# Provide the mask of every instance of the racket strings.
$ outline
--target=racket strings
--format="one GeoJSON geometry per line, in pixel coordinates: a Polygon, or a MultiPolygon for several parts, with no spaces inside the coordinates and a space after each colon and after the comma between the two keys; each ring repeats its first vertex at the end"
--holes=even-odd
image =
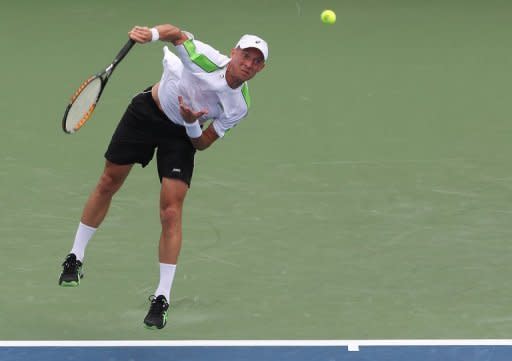
{"type": "Polygon", "coordinates": [[[93,76],[80,85],[80,86],[71,98],[71,102],[64,123],[66,132],[74,132],[83,126],[91,116],[96,106],[96,103],[102,87],[102,83],[100,78],[93,76]]]}
{"type": "Polygon", "coordinates": [[[84,115],[78,122],[73,129],[75,131],[82,127],[85,123],[91,116],[95,108],[95,104],[92,104],[89,108],[89,109],[84,115]]]}

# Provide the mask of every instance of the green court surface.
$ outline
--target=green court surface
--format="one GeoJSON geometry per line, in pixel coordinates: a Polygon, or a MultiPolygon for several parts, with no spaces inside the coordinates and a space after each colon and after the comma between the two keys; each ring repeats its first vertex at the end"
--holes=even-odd
{"type": "Polygon", "coordinates": [[[511,1],[414,0],[182,1],[105,1],[21,0],[4,4],[0,13],[1,66],[0,219],[1,252],[0,340],[183,339],[310,339],[509,338],[512,333],[511,247],[512,134],[510,95],[512,50],[511,1]],[[252,102],[250,117],[210,149],[197,155],[194,181],[185,206],[183,247],[174,286],[168,327],[156,333],[142,328],[148,297],[157,285],[158,194],[159,184],[154,163],[145,168],[135,167],[122,190],[117,195],[106,220],[88,247],[83,284],[75,290],[56,286],[63,256],[69,251],[84,202],[103,168],[103,154],[115,126],[132,96],[160,78],[162,43],[136,46],[115,72],[92,119],[78,135],[64,135],[59,124],[69,97],[84,78],[106,66],[125,41],[132,25],[151,25],[169,22],[177,25],[227,53],[243,33],[256,33],[269,41],[270,57],[266,69],[250,83],[252,102]],[[335,10],[339,19],[334,26],[322,25],[319,13],[327,7],[335,10]]]}

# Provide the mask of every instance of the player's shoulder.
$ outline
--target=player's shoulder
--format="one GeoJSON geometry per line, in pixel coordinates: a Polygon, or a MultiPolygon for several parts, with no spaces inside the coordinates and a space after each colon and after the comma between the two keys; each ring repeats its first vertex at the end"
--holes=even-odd
{"type": "Polygon", "coordinates": [[[251,105],[251,98],[249,90],[248,82],[244,82],[240,87],[233,92],[234,96],[236,96],[238,107],[241,111],[247,113],[251,105]]]}
{"type": "Polygon", "coordinates": [[[192,33],[185,32],[188,39],[176,47],[179,53],[181,51],[182,60],[184,59],[198,67],[203,71],[209,73],[214,72],[224,67],[229,63],[230,59],[212,46],[195,38],[192,33]]]}
{"type": "Polygon", "coordinates": [[[246,106],[247,111],[250,107],[251,105],[251,99],[249,91],[249,87],[247,82],[243,82],[245,83],[241,86],[240,93],[246,105],[246,106]]]}
{"type": "Polygon", "coordinates": [[[229,89],[231,91],[223,92],[223,96],[220,97],[224,107],[224,112],[227,118],[236,119],[240,119],[246,117],[249,111],[251,104],[251,98],[249,92],[249,88],[247,83],[244,83],[242,86],[236,89],[229,89]]]}

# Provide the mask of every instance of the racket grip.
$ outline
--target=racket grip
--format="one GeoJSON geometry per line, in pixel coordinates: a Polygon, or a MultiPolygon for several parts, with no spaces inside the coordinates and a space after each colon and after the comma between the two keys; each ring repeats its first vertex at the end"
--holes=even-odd
{"type": "Polygon", "coordinates": [[[115,58],[113,62],[113,64],[116,64],[122,60],[128,53],[135,44],[135,41],[131,39],[130,38],[119,52],[115,58]]]}

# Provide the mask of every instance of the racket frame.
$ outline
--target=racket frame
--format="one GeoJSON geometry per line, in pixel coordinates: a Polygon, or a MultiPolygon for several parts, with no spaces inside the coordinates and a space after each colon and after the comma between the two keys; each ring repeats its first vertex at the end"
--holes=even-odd
{"type": "Polygon", "coordinates": [[[62,128],[65,133],[70,134],[74,133],[84,126],[85,124],[91,117],[111,75],[118,64],[129,52],[135,43],[135,40],[129,39],[113,60],[112,63],[107,66],[106,69],[90,77],[81,84],[71,98],[70,102],[66,108],[62,121],[62,128]],[[66,122],[68,114],[76,100],[88,85],[97,79],[100,79],[100,90],[96,98],[87,111],[77,124],[71,131],[66,129],[66,122]]]}

